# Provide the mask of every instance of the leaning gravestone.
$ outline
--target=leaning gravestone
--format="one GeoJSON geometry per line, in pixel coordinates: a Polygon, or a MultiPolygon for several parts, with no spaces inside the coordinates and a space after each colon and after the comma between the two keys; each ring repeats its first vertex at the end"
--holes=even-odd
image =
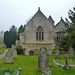
{"type": "Polygon", "coordinates": [[[40,48],[40,52],[38,56],[38,70],[42,71],[46,69],[48,66],[49,68],[49,56],[47,52],[47,49],[45,47],[41,47],[43,48],[40,48]]]}
{"type": "Polygon", "coordinates": [[[48,68],[46,68],[45,72],[44,70],[44,75],[52,75],[52,71],[48,68]]]}
{"type": "Polygon", "coordinates": [[[10,75],[10,72],[5,72],[5,75],[10,75]]]}
{"type": "Polygon", "coordinates": [[[27,50],[25,50],[25,55],[29,55],[29,51],[27,50]]]}
{"type": "Polygon", "coordinates": [[[38,51],[38,49],[34,49],[34,53],[36,56],[39,52],[38,51]]]}
{"type": "Polygon", "coordinates": [[[8,50],[7,54],[6,52],[6,63],[13,63],[13,52],[11,50],[8,50]]]}
{"type": "Polygon", "coordinates": [[[55,49],[55,58],[59,58],[59,53],[61,52],[57,49],[56,51],[55,49]]]}
{"type": "Polygon", "coordinates": [[[69,49],[69,55],[70,57],[74,57],[74,51],[72,47],[69,49]]]}
{"type": "Polygon", "coordinates": [[[49,48],[47,51],[49,55],[52,55],[52,50],[49,48]]]}
{"type": "Polygon", "coordinates": [[[17,52],[15,48],[17,47],[14,45],[13,44],[11,49],[10,49],[13,53],[13,58],[17,58],[17,52]]]}
{"type": "Polygon", "coordinates": [[[65,67],[64,65],[63,70],[70,70],[71,68],[68,63],[68,59],[66,55],[65,58],[65,67]]]}

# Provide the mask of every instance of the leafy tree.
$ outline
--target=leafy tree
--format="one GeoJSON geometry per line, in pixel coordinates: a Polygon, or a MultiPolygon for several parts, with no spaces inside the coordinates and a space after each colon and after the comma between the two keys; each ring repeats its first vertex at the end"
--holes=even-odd
{"type": "Polygon", "coordinates": [[[75,48],[75,7],[73,7],[73,11],[71,10],[69,10],[69,17],[72,22],[71,32],[69,34],[69,39],[68,37],[69,45],[70,46],[74,48],[75,48]]]}
{"type": "Polygon", "coordinates": [[[75,48],[75,30],[73,31],[71,31],[73,32],[69,34],[69,38],[68,40],[69,42],[69,46],[75,48]]]}
{"type": "Polygon", "coordinates": [[[68,38],[68,36],[65,36],[65,38],[64,36],[58,45],[59,47],[63,48],[64,51],[68,51],[69,47],[68,38]]]}
{"type": "Polygon", "coordinates": [[[75,7],[73,7],[73,11],[71,10],[69,10],[68,14],[71,21],[72,21],[72,25],[75,25],[75,7]]]}
{"type": "Polygon", "coordinates": [[[22,54],[23,48],[22,50],[22,46],[18,45],[17,47],[16,45],[16,49],[18,54],[22,54]]]}
{"type": "Polygon", "coordinates": [[[73,11],[71,10],[69,10],[68,14],[69,18],[71,21],[71,27],[68,28],[66,32],[68,33],[68,36],[64,37],[59,44],[59,48],[60,47],[64,48],[64,50],[68,50],[70,46],[71,47],[75,48],[75,7],[73,7],[73,11]]]}

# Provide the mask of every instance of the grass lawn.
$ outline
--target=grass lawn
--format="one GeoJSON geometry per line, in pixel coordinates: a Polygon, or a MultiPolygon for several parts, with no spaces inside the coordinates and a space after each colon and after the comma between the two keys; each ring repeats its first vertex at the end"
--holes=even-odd
{"type": "MultiPolygon", "coordinates": [[[[43,72],[39,72],[37,68],[38,66],[38,55],[28,56],[23,55],[19,55],[18,54],[17,59],[14,59],[14,63],[10,64],[6,64],[5,62],[5,58],[1,60],[0,61],[0,68],[5,68],[10,67],[18,70],[18,68],[21,68],[21,72],[20,75],[42,75],[43,72]]],[[[55,58],[53,54],[52,56],[49,56],[49,61],[52,65],[50,68],[52,72],[52,75],[75,75],[75,67],[71,67],[71,70],[68,70],[64,71],[63,68],[58,66],[52,62],[52,58],[53,59],[55,58]]],[[[57,60],[61,60],[62,61],[63,60],[64,62],[64,57],[63,59],[64,55],[61,55],[59,59],[55,59],[57,61],[60,63],[61,62],[57,60]]],[[[72,59],[72,60],[75,65],[75,58],[69,58],[72,59]]]]}
{"type": "Polygon", "coordinates": [[[0,55],[5,52],[6,49],[10,49],[8,48],[1,48],[0,51],[0,55]]]}

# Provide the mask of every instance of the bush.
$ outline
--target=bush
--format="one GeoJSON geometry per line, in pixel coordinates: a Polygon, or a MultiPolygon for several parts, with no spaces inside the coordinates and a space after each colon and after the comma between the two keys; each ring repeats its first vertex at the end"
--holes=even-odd
{"type": "Polygon", "coordinates": [[[18,45],[17,47],[16,45],[17,54],[22,54],[23,51],[22,46],[18,45]]]}
{"type": "Polygon", "coordinates": [[[64,51],[68,51],[69,49],[69,47],[68,36],[65,36],[65,38],[64,36],[58,45],[61,49],[62,47],[64,51]]]}
{"type": "Polygon", "coordinates": [[[61,52],[60,53],[63,51],[63,48],[59,47],[55,47],[57,48],[53,49],[53,53],[55,53],[55,49],[56,51],[57,49],[61,52]]]}
{"type": "Polygon", "coordinates": [[[11,74],[12,75],[16,75],[17,74],[17,70],[16,70],[12,68],[8,67],[9,68],[4,68],[0,69],[0,75],[5,75],[5,72],[10,72],[11,74]]]}

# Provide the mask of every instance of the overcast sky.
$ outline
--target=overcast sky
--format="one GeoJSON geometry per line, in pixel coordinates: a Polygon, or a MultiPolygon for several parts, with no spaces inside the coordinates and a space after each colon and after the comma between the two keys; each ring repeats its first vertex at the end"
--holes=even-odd
{"type": "Polygon", "coordinates": [[[75,0],[0,0],[0,32],[2,30],[7,31],[5,30],[9,30],[9,28],[13,25],[14,25],[18,28],[22,23],[23,26],[30,17],[32,17],[37,11],[39,6],[41,10],[48,19],[49,14],[50,15],[51,15],[55,22],[55,24],[59,21],[61,16],[62,16],[63,19],[65,19],[65,17],[68,17],[68,12],[70,8],[72,11],[72,7],[73,8],[75,4],[75,0]]]}

